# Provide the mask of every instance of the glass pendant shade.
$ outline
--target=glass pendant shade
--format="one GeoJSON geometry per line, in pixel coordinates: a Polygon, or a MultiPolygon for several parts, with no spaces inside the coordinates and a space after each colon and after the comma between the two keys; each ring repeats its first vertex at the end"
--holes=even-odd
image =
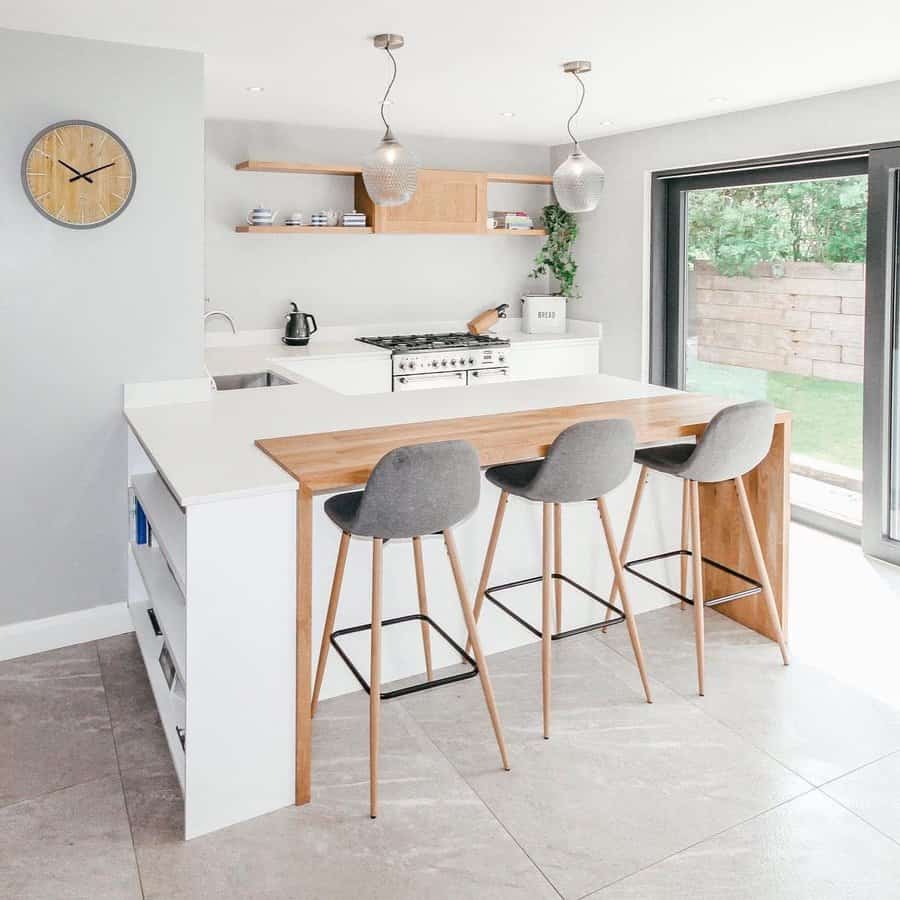
{"type": "Polygon", "coordinates": [[[563,210],[573,213],[589,212],[596,209],[605,183],[605,171],[581,151],[577,144],[575,149],[555,171],[552,180],[557,201],[563,210]]]}
{"type": "Polygon", "coordinates": [[[379,145],[362,160],[362,175],[366,190],[374,203],[381,206],[398,206],[407,203],[416,191],[419,162],[415,154],[399,143],[388,128],[379,145]]]}

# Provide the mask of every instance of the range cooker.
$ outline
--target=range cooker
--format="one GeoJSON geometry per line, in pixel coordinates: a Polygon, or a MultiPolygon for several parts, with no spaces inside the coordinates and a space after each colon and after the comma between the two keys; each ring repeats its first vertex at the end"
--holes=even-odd
{"type": "Polygon", "coordinates": [[[464,332],[454,333],[360,337],[359,341],[392,351],[392,385],[395,392],[453,386],[467,386],[507,380],[509,376],[510,342],[491,335],[474,335],[464,332]]]}

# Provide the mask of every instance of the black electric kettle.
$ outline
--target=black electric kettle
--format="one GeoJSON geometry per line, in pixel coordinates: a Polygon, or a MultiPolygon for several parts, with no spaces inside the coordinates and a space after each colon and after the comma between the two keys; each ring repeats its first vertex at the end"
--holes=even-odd
{"type": "Polygon", "coordinates": [[[284,344],[292,346],[307,346],[310,336],[318,330],[316,321],[313,315],[299,311],[295,302],[290,303],[292,311],[285,315],[285,333],[282,339],[284,344]]]}

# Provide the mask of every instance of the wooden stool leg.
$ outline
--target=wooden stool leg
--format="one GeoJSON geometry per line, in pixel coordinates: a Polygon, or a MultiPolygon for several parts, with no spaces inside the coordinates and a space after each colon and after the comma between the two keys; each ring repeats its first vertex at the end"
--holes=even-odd
{"type": "MultiPolygon", "coordinates": [[[[690,498],[690,490],[688,481],[684,479],[683,483],[682,512],[681,547],[683,551],[689,550],[689,520],[690,498]]],[[[683,554],[680,558],[680,593],[686,597],[687,586],[688,560],[687,555],[683,554]]],[[[686,605],[684,599],[680,603],[680,607],[683,611],[686,605]]]]}
{"type": "MultiPolygon", "coordinates": [[[[554,503],[554,573],[558,575],[562,573],[562,526],[561,503],[554,503]]],[[[557,633],[562,632],[562,592],[563,582],[557,577],[554,581],[555,595],[555,620],[557,633]]]]}
{"type": "Polygon", "coordinates": [[[642,682],[647,702],[652,703],[649,681],[646,672],[644,659],[635,621],[625,585],[624,569],[619,555],[606,504],[605,498],[599,497],[597,503],[614,573],[615,580],[621,594],[622,606],[624,612],[632,646],[642,682]]]}
{"type": "Polygon", "coordinates": [[[775,599],[751,510],[742,477],[738,477],[733,480],[737,489],[743,520],[763,589],[763,594],[767,607],[771,625],[776,637],[782,656],[785,665],[789,665],[789,654],[779,618],[775,599]]]}
{"type": "Polygon", "coordinates": [[[704,695],[705,656],[704,647],[704,631],[705,627],[704,616],[705,607],[704,602],[705,597],[702,570],[702,551],[700,521],[699,489],[697,482],[691,481],[690,486],[690,506],[691,518],[693,593],[695,628],[695,636],[698,682],[698,691],[700,695],[704,695]]]}
{"type": "Polygon", "coordinates": [[[331,591],[318,660],[311,706],[311,718],[315,715],[330,646],[330,638],[333,631],[345,567],[350,538],[350,534],[344,531],[341,536],[331,591]]]}
{"type": "MultiPolygon", "coordinates": [[[[619,557],[623,564],[627,561],[627,557],[636,523],[639,508],[641,503],[643,492],[649,477],[649,472],[647,466],[642,466],[640,471],[621,549],[619,557]]],[[[609,594],[609,603],[614,605],[618,590],[618,580],[615,576],[609,594]]],[[[604,621],[608,621],[613,611],[607,608],[605,614],[604,621]]],[[[605,626],[601,631],[606,632],[605,626]]]]}
{"type": "Polygon", "coordinates": [[[380,708],[382,595],[382,580],[383,540],[377,538],[373,539],[372,582],[371,658],[370,667],[370,692],[369,696],[370,716],[370,817],[374,819],[377,815],[378,799],[378,763],[380,708]]]}
{"type": "MultiPolygon", "coordinates": [[[[474,617],[476,624],[480,616],[484,600],[484,591],[486,590],[503,521],[508,500],[509,494],[504,491],[500,495],[480,580],[474,601],[474,617]]],[[[471,644],[467,639],[466,648],[467,653],[471,648],[471,644]]]]}
{"type": "MultiPolygon", "coordinates": [[[[428,616],[428,609],[421,541],[421,537],[414,537],[412,541],[415,565],[419,610],[421,615],[428,616]]],[[[433,678],[431,645],[430,638],[430,629],[428,624],[424,619],[421,623],[422,640],[426,666],[426,673],[429,680],[433,678]]]]}
{"type": "Polygon", "coordinates": [[[443,533],[445,543],[474,657],[476,661],[483,692],[500,753],[503,767],[507,772],[510,768],[507,751],[486,662],[479,639],[473,611],[467,595],[463,574],[459,561],[454,537],[451,530],[447,529],[443,533]]]}
{"type": "Polygon", "coordinates": [[[552,589],[551,580],[552,540],[552,503],[543,503],[542,544],[542,687],[543,731],[544,739],[549,739],[550,731],[551,696],[551,643],[552,639],[551,626],[551,599],[552,589]]]}

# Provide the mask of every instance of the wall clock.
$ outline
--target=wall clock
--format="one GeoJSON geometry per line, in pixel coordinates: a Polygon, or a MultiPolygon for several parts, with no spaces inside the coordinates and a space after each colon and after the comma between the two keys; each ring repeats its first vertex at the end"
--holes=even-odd
{"type": "Polygon", "coordinates": [[[125,143],[114,133],[103,126],[89,121],[73,120],[56,123],[46,128],[36,135],[25,151],[22,164],[22,182],[29,200],[40,213],[55,223],[72,228],[91,228],[107,224],[123,212],[133,197],[136,179],[134,160],[125,143]]]}

